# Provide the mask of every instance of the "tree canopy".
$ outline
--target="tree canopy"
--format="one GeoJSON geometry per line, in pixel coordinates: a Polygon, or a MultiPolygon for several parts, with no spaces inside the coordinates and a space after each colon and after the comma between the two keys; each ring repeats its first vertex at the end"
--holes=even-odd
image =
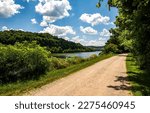
{"type": "Polygon", "coordinates": [[[72,41],[67,41],[61,38],[56,37],[58,36],[53,36],[47,33],[34,33],[30,32],[18,31],[11,30],[9,31],[0,31],[0,43],[7,45],[12,44],[10,45],[14,45],[17,42],[23,43],[22,42],[26,41],[30,42],[35,41],[41,46],[44,46],[48,48],[48,50],[52,52],[53,53],[71,52],[90,51],[92,50],[92,49],[85,47],[82,45],[78,43],[70,42],[72,41]]]}
{"type": "Polygon", "coordinates": [[[148,0],[108,0],[108,4],[110,7],[114,7],[118,8],[119,15],[116,18],[116,23],[115,21],[116,27],[116,28],[110,30],[110,31],[112,34],[111,38],[110,39],[107,43],[105,47],[106,52],[108,52],[110,48],[112,49],[111,51],[119,53],[125,52],[130,50],[130,52],[134,53],[135,56],[137,56],[137,60],[140,65],[143,69],[150,70],[150,37],[149,39],[150,33],[150,1],[148,0]]]}

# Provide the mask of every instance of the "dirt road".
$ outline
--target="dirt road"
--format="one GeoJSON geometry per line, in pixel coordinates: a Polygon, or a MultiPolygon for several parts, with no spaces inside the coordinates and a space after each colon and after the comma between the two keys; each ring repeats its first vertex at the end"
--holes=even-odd
{"type": "Polygon", "coordinates": [[[129,91],[130,87],[129,83],[127,81],[126,76],[127,78],[126,70],[126,66],[125,62],[126,58],[126,54],[120,54],[122,55],[115,56],[105,60],[99,62],[91,66],[74,73],[69,76],[66,77],[58,80],[52,83],[46,85],[38,89],[32,91],[27,94],[28,95],[32,95],[43,96],[45,95],[50,96],[48,95],[55,96],[126,96],[131,95],[129,91]]]}

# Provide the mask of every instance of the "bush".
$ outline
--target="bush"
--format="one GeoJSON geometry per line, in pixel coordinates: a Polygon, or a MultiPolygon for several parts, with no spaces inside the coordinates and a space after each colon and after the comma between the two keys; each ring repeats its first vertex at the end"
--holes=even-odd
{"type": "Polygon", "coordinates": [[[94,54],[92,55],[87,59],[94,59],[98,57],[96,54],[94,54]]]}
{"type": "Polygon", "coordinates": [[[26,42],[22,43],[24,44],[16,43],[14,46],[10,45],[5,46],[1,44],[0,45],[0,73],[0,83],[6,83],[10,82],[23,81],[25,80],[38,78],[41,74],[45,73],[49,68],[49,66],[50,62],[48,56],[49,58],[50,53],[45,50],[45,48],[43,48],[36,44],[36,42],[32,42],[31,44],[26,42]]]}
{"type": "Polygon", "coordinates": [[[69,66],[69,63],[65,61],[66,60],[59,58],[53,57],[52,56],[51,61],[50,65],[51,63],[51,67],[52,71],[54,69],[60,69],[65,68],[69,66]]]}
{"type": "Polygon", "coordinates": [[[85,61],[87,59],[85,59],[78,57],[74,56],[76,57],[66,58],[66,61],[71,65],[80,63],[85,61]]]}

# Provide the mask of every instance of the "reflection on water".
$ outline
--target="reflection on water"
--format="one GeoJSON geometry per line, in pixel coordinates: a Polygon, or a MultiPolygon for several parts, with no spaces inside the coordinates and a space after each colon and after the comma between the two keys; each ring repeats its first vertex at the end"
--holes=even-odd
{"type": "Polygon", "coordinates": [[[71,53],[61,53],[53,54],[53,56],[58,57],[64,58],[67,57],[74,57],[75,56],[83,58],[87,58],[94,54],[98,55],[100,52],[101,51],[95,51],[93,52],[85,52],[71,53]]]}

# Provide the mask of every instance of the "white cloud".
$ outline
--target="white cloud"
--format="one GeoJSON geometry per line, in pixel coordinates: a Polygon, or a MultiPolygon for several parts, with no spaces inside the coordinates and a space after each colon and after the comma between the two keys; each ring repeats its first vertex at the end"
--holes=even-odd
{"type": "Polygon", "coordinates": [[[44,21],[43,20],[40,24],[41,27],[44,27],[48,26],[47,22],[44,21]]]}
{"type": "Polygon", "coordinates": [[[68,0],[39,0],[39,2],[35,7],[36,12],[37,12],[43,15],[43,21],[47,22],[48,23],[52,23],[56,21],[57,20],[61,19],[65,17],[70,16],[69,12],[67,11],[71,10],[71,8],[70,4],[68,0]]]}
{"type": "Polygon", "coordinates": [[[3,26],[2,29],[2,31],[8,31],[9,29],[5,26],[3,26]]]}
{"type": "Polygon", "coordinates": [[[35,18],[31,19],[32,24],[37,24],[37,22],[35,18]]]}
{"type": "Polygon", "coordinates": [[[110,23],[106,23],[106,25],[115,25],[114,22],[108,22],[110,23]]]}
{"type": "Polygon", "coordinates": [[[25,31],[22,29],[15,29],[19,31],[25,31]]]}
{"type": "Polygon", "coordinates": [[[7,18],[19,13],[20,13],[19,10],[22,9],[24,8],[20,5],[18,4],[17,3],[16,5],[14,0],[0,0],[0,17],[7,18]]]}
{"type": "Polygon", "coordinates": [[[105,41],[95,40],[91,40],[87,42],[86,46],[104,46],[106,42],[105,41]]]}
{"type": "Polygon", "coordinates": [[[70,41],[70,39],[71,38],[67,37],[62,38],[68,41],[70,41]]]}
{"type": "Polygon", "coordinates": [[[93,26],[100,24],[108,24],[110,20],[110,18],[106,16],[103,17],[100,13],[91,14],[87,14],[85,13],[80,16],[80,20],[83,20],[81,21],[86,22],[92,25],[93,26]]]}
{"type": "Polygon", "coordinates": [[[79,37],[80,36],[77,36],[73,37],[70,41],[77,43],[82,43],[80,44],[84,43],[85,40],[79,37]]]}
{"type": "Polygon", "coordinates": [[[110,38],[108,37],[101,37],[97,40],[102,41],[106,41],[110,38]]]}
{"type": "Polygon", "coordinates": [[[80,26],[80,31],[84,33],[85,34],[96,35],[97,33],[98,32],[94,29],[90,27],[85,27],[85,28],[82,26],[80,26]]]}
{"type": "Polygon", "coordinates": [[[71,34],[75,35],[76,33],[71,26],[58,26],[51,24],[49,26],[43,29],[44,30],[39,32],[44,33],[49,33],[55,36],[62,37],[62,36],[66,36],[67,34],[71,34]]]}
{"type": "Polygon", "coordinates": [[[19,31],[25,31],[22,29],[18,29],[8,28],[7,26],[3,26],[1,30],[4,31],[14,30],[19,31]]]}
{"type": "Polygon", "coordinates": [[[104,36],[109,37],[112,35],[107,29],[103,29],[103,30],[104,31],[100,32],[100,36],[104,36]]]}
{"type": "Polygon", "coordinates": [[[85,46],[104,46],[107,41],[108,40],[98,40],[100,39],[96,40],[98,39],[93,40],[89,40],[89,41],[83,38],[83,37],[76,36],[71,39],[69,40],[76,43],[79,43],[85,46]]]}

